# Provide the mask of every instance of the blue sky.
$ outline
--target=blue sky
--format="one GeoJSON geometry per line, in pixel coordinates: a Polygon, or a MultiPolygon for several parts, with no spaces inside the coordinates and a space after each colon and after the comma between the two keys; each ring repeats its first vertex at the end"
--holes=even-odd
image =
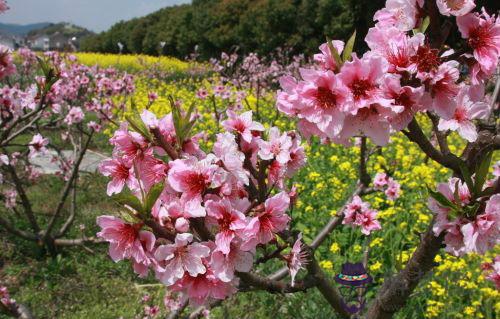
{"type": "Polygon", "coordinates": [[[87,28],[96,32],[105,30],[118,21],[128,19],[145,15],[167,6],[192,2],[189,0],[7,0],[10,10],[0,16],[0,22],[5,23],[9,23],[26,24],[40,22],[70,22],[87,28]]]}

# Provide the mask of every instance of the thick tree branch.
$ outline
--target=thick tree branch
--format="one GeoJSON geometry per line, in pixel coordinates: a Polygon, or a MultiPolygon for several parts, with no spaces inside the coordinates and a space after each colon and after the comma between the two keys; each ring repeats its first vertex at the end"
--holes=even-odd
{"type": "Polygon", "coordinates": [[[27,240],[35,241],[37,240],[37,236],[35,234],[20,230],[16,228],[6,219],[0,216],[0,226],[1,226],[6,230],[12,234],[19,237],[23,238],[27,240]]]}
{"type": "Polygon", "coordinates": [[[458,175],[460,174],[460,168],[459,163],[460,159],[456,156],[452,154],[444,155],[433,146],[427,138],[423,132],[415,118],[408,124],[408,131],[402,131],[412,142],[415,142],[428,157],[437,162],[443,166],[453,170],[454,173],[458,175]]]}
{"type": "Polygon", "coordinates": [[[316,282],[313,277],[306,278],[306,280],[298,282],[297,281],[293,287],[291,284],[275,280],[271,280],[266,277],[263,277],[253,273],[236,272],[236,274],[241,280],[243,284],[248,286],[267,291],[271,293],[292,293],[297,292],[304,291],[315,286],[316,282]]]}
{"type": "Polygon", "coordinates": [[[342,318],[350,318],[349,314],[345,310],[342,305],[342,297],[340,293],[336,287],[332,284],[314,258],[313,258],[308,268],[309,268],[311,274],[315,280],[317,288],[323,296],[328,302],[342,318]]]}
{"type": "Polygon", "coordinates": [[[419,245],[404,269],[400,271],[397,275],[385,281],[377,294],[376,298],[372,303],[367,313],[366,318],[373,319],[378,319],[391,318],[394,314],[405,305],[408,298],[420,281],[434,266],[434,259],[442,245],[444,233],[436,237],[432,229],[433,223],[431,223],[427,231],[424,235],[419,245]]]}

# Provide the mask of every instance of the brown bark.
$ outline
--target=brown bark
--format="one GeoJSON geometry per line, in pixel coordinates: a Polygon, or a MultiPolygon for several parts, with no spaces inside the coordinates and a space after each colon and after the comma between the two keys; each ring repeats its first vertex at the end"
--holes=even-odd
{"type": "Polygon", "coordinates": [[[422,278],[434,267],[434,259],[442,245],[444,234],[438,237],[434,235],[431,224],[422,239],[420,244],[408,262],[405,268],[396,275],[385,282],[378,292],[367,313],[366,318],[375,319],[392,318],[393,315],[405,305],[409,297],[422,278]]]}

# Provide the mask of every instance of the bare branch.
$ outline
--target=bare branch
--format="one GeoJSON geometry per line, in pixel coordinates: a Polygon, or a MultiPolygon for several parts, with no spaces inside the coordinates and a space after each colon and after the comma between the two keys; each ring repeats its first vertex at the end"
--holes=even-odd
{"type": "Polygon", "coordinates": [[[22,238],[33,241],[37,241],[37,237],[35,234],[20,230],[16,228],[7,220],[0,216],[0,226],[1,226],[6,230],[14,235],[15,235],[22,238]]]}
{"type": "Polygon", "coordinates": [[[71,192],[70,213],[67,219],[63,225],[61,227],[55,238],[59,238],[65,235],[73,223],[76,215],[76,194],[77,180],[75,179],[71,192]]]}
{"type": "Polygon", "coordinates": [[[460,159],[456,156],[452,154],[448,154],[445,156],[432,145],[423,132],[415,118],[409,123],[408,127],[409,131],[402,131],[411,141],[416,143],[427,156],[442,165],[454,171],[455,174],[460,175],[460,168],[459,163],[460,159]]]}
{"type": "Polygon", "coordinates": [[[313,259],[309,266],[310,271],[316,282],[316,286],[320,292],[323,296],[328,302],[342,318],[350,318],[349,314],[345,310],[342,305],[342,298],[338,290],[327,278],[325,274],[314,258],[313,259]]]}
{"type": "Polygon", "coordinates": [[[73,185],[73,183],[78,174],[79,168],[88,147],[92,138],[94,132],[92,129],[91,132],[85,143],[80,150],[77,157],[75,162],[70,176],[61,194],[59,202],[53,215],[49,222],[44,234],[43,240],[46,241],[50,236],[52,229],[55,225],[55,223],[61,212],[63,208],[70,191],[73,185]]]}
{"type": "Polygon", "coordinates": [[[370,177],[368,173],[367,172],[367,168],[366,164],[368,157],[367,143],[367,139],[366,136],[362,136],[361,138],[360,153],[360,160],[359,164],[358,175],[360,183],[364,185],[366,188],[370,183],[370,177]]]}
{"type": "Polygon", "coordinates": [[[14,167],[10,163],[7,165],[7,169],[11,175],[16,189],[21,199],[23,207],[23,211],[28,219],[35,234],[37,234],[40,232],[40,228],[36,220],[34,213],[32,209],[31,203],[25,191],[21,181],[16,172],[14,167]]]}
{"type": "Polygon", "coordinates": [[[102,239],[93,237],[83,237],[85,238],[71,239],[62,239],[64,238],[56,239],[54,240],[54,244],[57,246],[76,246],[88,244],[95,244],[106,243],[106,241],[102,239]]]}

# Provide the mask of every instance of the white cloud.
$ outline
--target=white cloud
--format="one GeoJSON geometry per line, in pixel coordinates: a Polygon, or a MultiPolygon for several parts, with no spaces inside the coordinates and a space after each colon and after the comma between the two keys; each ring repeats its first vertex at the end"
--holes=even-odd
{"type": "Polygon", "coordinates": [[[5,23],[11,23],[24,24],[42,22],[70,22],[90,29],[97,32],[105,30],[115,23],[121,20],[127,20],[131,18],[142,16],[167,6],[192,2],[189,0],[7,0],[10,10],[0,16],[0,22],[5,23]]]}

